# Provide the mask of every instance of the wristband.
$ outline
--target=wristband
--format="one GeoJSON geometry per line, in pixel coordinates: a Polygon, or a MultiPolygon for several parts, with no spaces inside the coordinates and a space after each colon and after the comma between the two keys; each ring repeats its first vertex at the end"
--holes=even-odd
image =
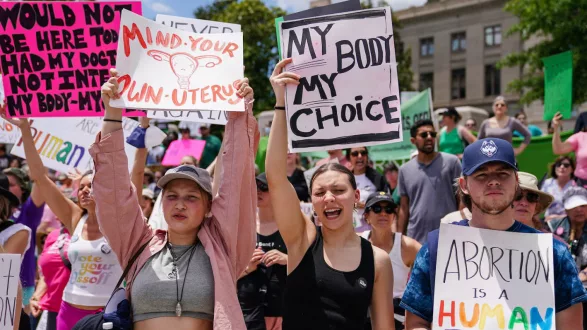
{"type": "Polygon", "coordinates": [[[113,122],[122,123],[122,120],[118,120],[114,119],[103,118],[103,121],[108,122],[113,122]]]}
{"type": "Polygon", "coordinates": [[[275,106],[274,109],[277,110],[283,110],[283,111],[287,109],[283,106],[275,106]]]}

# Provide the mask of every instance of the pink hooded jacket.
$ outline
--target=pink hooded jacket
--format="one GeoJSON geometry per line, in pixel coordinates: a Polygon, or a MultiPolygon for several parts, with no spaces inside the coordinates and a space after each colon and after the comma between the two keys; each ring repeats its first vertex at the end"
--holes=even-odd
{"type": "MultiPolygon", "coordinates": [[[[204,220],[198,233],[198,237],[210,259],[214,277],[215,302],[213,326],[214,330],[246,330],[243,315],[237,298],[236,283],[239,276],[247,266],[254,250],[256,241],[255,219],[256,213],[256,188],[254,162],[259,140],[258,124],[252,114],[253,100],[246,100],[246,112],[230,112],[224,138],[224,152],[222,158],[222,173],[216,173],[220,178],[218,193],[213,199],[211,212],[213,216],[204,220]]],[[[162,250],[167,242],[167,232],[163,230],[152,230],[144,220],[134,187],[131,183],[127,165],[128,161],[124,149],[124,139],[122,129],[101,137],[100,132],[90,150],[95,166],[95,173],[92,186],[96,205],[97,216],[101,231],[107,239],[123,268],[142,245],[151,239],[150,243],[137,259],[126,278],[128,295],[131,291],[133,279],[150,257],[162,250]]]]}

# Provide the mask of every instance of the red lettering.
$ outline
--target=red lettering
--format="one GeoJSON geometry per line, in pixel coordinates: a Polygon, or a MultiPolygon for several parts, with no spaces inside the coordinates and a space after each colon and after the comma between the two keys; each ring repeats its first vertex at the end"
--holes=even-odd
{"type": "Polygon", "coordinates": [[[241,100],[240,98],[235,100],[231,99],[228,100],[229,104],[234,105],[238,104],[241,100]]]}
{"type": "Polygon", "coordinates": [[[217,85],[212,85],[214,86],[211,86],[213,98],[214,103],[215,101],[216,103],[218,99],[223,100],[227,100],[222,96],[221,91],[221,86],[217,85]]]}
{"type": "Polygon", "coordinates": [[[147,46],[141,32],[138,27],[134,22],[131,29],[129,30],[128,26],[123,26],[123,42],[125,55],[128,57],[130,54],[130,40],[135,40],[133,39],[138,38],[138,40],[141,46],[146,50],[147,46]]]}
{"type": "Polygon", "coordinates": [[[451,323],[451,327],[455,327],[455,303],[453,300],[451,303],[451,308],[450,312],[446,312],[444,308],[444,305],[445,301],[441,299],[440,305],[440,309],[438,322],[439,326],[443,327],[443,322],[445,317],[450,317],[451,323]]]}
{"type": "Polygon", "coordinates": [[[220,41],[216,41],[214,48],[214,50],[219,52],[222,51],[226,44],[225,42],[221,44],[221,46],[219,46],[220,44],[220,41]]]}
{"type": "Polygon", "coordinates": [[[196,105],[195,104],[197,103],[197,92],[201,89],[197,88],[195,89],[189,90],[190,94],[191,92],[192,104],[196,105]]]}
{"type": "Polygon", "coordinates": [[[165,34],[164,34],[160,31],[158,31],[156,37],[156,45],[166,47],[169,47],[170,37],[169,33],[165,34]]]}
{"type": "Polygon", "coordinates": [[[152,35],[150,27],[146,27],[147,41],[149,45],[152,45],[153,41],[152,39],[152,35]]]}
{"type": "Polygon", "coordinates": [[[117,81],[119,84],[119,90],[120,90],[119,94],[124,94],[125,92],[128,88],[131,81],[130,75],[126,74],[118,78],[117,81]],[[120,85],[122,85],[122,89],[121,87],[120,85]]]}
{"type": "Polygon", "coordinates": [[[174,89],[172,93],[172,99],[173,103],[177,106],[182,106],[185,104],[187,96],[187,92],[184,90],[182,90],[182,99],[180,103],[177,98],[177,94],[178,90],[176,89],[174,89]]]}
{"type": "Polygon", "coordinates": [[[147,102],[151,102],[151,101],[156,104],[159,104],[163,95],[163,89],[161,86],[159,89],[156,95],[152,86],[148,86],[147,93],[145,101],[147,102]]]}
{"type": "Polygon", "coordinates": [[[209,97],[209,93],[207,93],[207,91],[210,87],[211,86],[207,86],[202,89],[201,90],[201,102],[203,103],[207,103],[211,102],[211,99],[205,97],[209,97]]]}
{"type": "Polygon", "coordinates": [[[171,49],[174,49],[181,46],[182,42],[182,41],[181,37],[176,34],[173,34],[171,38],[171,49]]]}
{"type": "Polygon", "coordinates": [[[190,36],[189,38],[191,42],[191,50],[194,51],[195,51],[199,43],[199,42],[204,38],[200,37],[196,39],[192,39],[194,38],[190,36]]]}
{"type": "Polygon", "coordinates": [[[234,57],[233,51],[234,51],[238,50],[239,46],[237,44],[230,42],[232,43],[229,43],[222,53],[223,54],[224,54],[228,53],[230,57],[234,57]]]}
{"type": "Polygon", "coordinates": [[[225,95],[230,96],[233,94],[233,87],[232,85],[228,85],[228,91],[226,90],[224,86],[222,86],[222,90],[225,95]]]}
{"type": "Polygon", "coordinates": [[[213,44],[210,40],[206,39],[202,44],[200,48],[200,50],[205,51],[207,51],[211,49],[213,45],[213,44]]]}
{"type": "Polygon", "coordinates": [[[138,92],[133,95],[133,92],[136,85],[136,81],[133,81],[129,89],[128,94],[128,100],[132,102],[134,101],[139,102],[141,102],[144,98],[147,88],[148,85],[145,82],[142,87],[140,93],[138,92]]]}

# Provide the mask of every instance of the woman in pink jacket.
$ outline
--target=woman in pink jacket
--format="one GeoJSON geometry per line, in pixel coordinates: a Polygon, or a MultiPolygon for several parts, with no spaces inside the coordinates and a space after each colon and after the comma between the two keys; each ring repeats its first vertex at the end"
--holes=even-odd
{"type": "Polygon", "coordinates": [[[219,330],[246,330],[236,291],[236,281],[248,264],[255,246],[256,187],[254,173],[254,160],[259,136],[256,122],[252,114],[253,92],[246,78],[238,83],[236,95],[244,99],[245,112],[231,112],[226,127],[223,149],[219,155],[214,183],[206,170],[189,165],[183,165],[170,170],[158,182],[163,194],[162,208],[169,230],[152,230],[144,221],[136,192],[130,181],[121,122],[122,111],[109,106],[110,99],[119,97],[116,73],[113,69],[111,79],[102,86],[102,96],[106,109],[102,130],[90,150],[95,166],[93,191],[97,207],[98,220],[102,231],[109,241],[123,269],[142,245],[149,242],[147,247],[139,256],[126,278],[135,330],[176,329],[219,330]]]}

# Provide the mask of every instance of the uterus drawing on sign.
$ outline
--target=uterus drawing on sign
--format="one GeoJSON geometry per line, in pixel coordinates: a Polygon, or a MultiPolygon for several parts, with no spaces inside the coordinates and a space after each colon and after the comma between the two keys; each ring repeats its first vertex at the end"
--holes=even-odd
{"type": "Polygon", "coordinates": [[[173,73],[177,76],[180,89],[189,90],[190,80],[199,67],[212,68],[222,63],[222,59],[220,57],[213,55],[208,55],[194,56],[188,53],[180,52],[171,54],[157,50],[148,50],[147,55],[158,61],[162,61],[169,62],[173,73]]]}

